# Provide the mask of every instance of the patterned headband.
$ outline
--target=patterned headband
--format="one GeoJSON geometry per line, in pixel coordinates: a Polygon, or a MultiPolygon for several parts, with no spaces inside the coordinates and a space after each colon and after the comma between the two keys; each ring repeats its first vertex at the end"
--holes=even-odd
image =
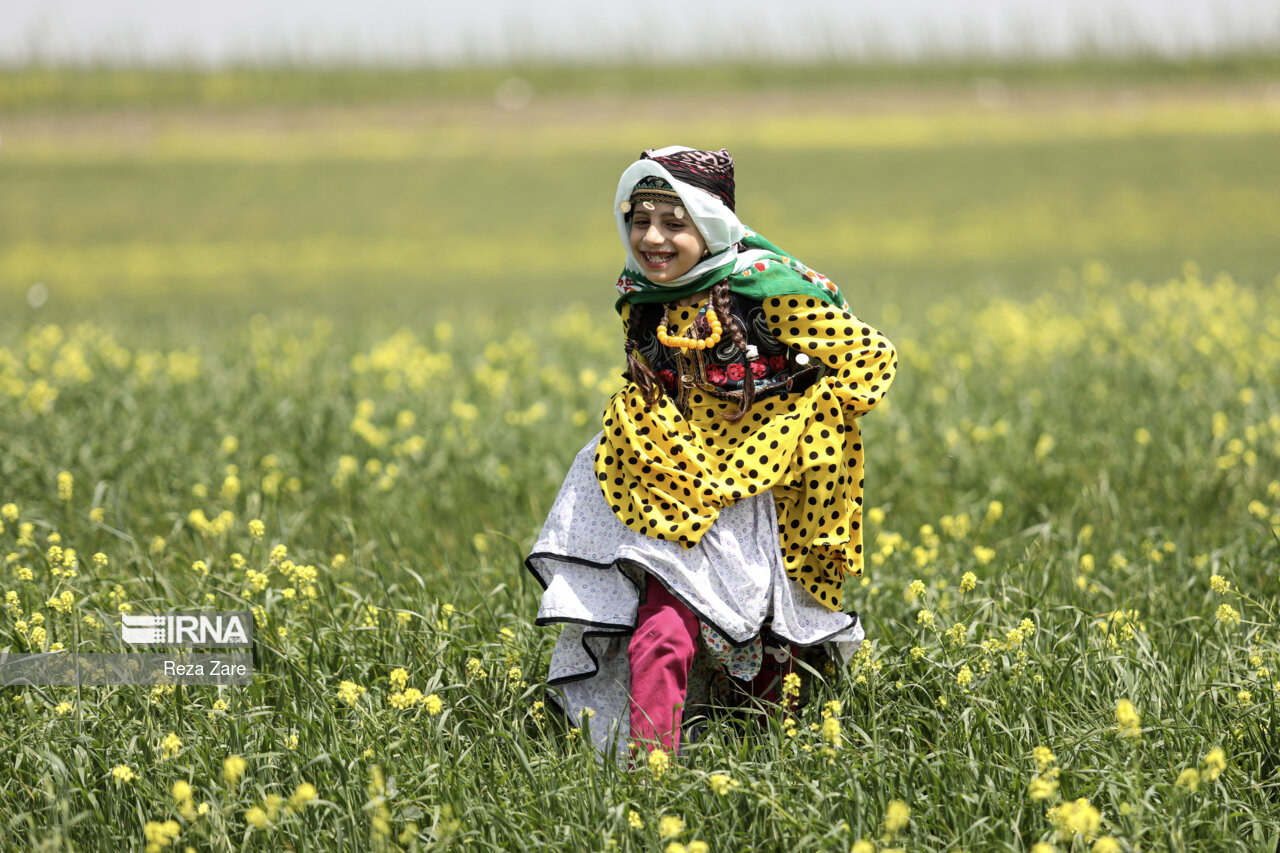
{"type": "Polygon", "coordinates": [[[726,205],[730,211],[735,211],[735,189],[733,160],[726,148],[718,151],[687,150],[679,151],[663,156],[655,156],[656,149],[648,149],[641,153],[639,160],[651,159],[665,167],[673,177],[711,193],[726,205]]]}
{"type": "Polygon", "coordinates": [[[632,192],[629,200],[621,203],[620,208],[624,215],[629,216],[631,211],[636,205],[641,204],[649,210],[653,209],[653,202],[670,204],[675,205],[675,217],[682,219],[685,215],[684,204],[680,196],[668,182],[658,177],[646,177],[639,181],[632,192]]]}

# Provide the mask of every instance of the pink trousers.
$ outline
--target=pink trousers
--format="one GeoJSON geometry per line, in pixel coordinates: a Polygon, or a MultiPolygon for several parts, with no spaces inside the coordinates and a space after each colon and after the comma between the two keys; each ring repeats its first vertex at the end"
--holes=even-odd
{"type": "MultiPolygon", "coordinates": [[[[636,629],[628,645],[631,680],[630,741],[642,743],[649,752],[658,746],[671,753],[678,751],[682,714],[687,691],[689,675],[700,631],[698,618],[652,576],[646,575],[645,601],[638,608],[636,629]]],[[[776,701],[778,679],[793,669],[791,656],[780,666],[767,655],[760,672],[747,687],[748,695],[769,701],[776,701]]]]}

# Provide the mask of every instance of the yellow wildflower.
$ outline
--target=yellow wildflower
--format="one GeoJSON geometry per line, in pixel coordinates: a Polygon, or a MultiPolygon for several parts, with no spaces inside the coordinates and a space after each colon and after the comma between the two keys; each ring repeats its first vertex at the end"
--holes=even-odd
{"type": "Polygon", "coordinates": [[[1213,574],[1210,579],[1210,586],[1213,591],[1220,594],[1226,594],[1230,589],[1230,583],[1222,576],[1218,574],[1213,574]]]}
{"type": "Polygon", "coordinates": [[[973,681],[973,673],[968,665],[962,665],[956,676],[956,681],[959,686],[966,689],[973,681]]]}
{"type": "Polygon", "coordinates": [[[962,576],[960,582],[960,589],[962,593],[972,592],[976,587],[976,575],[971,571],[966,571],[962,576]]]}
{"type": "Polygon", "coordinates": [[[832,748],[837,749],[841,746],[841,727],[838,717],[833,715],[826,718],[823,722],[821,728],[822,737],[832,748]]]}
{"type": "Polygon", "coordinates": [[[299,812],[309,803],[317,798],[317,789],[311,784],[303,781],[295,790],[289,799],[288,804],[289,811],[294,812],[299,812]]]}
{"type": "Polygon", "coordinates": [[[402,710],[413,707],[422,701],[424,695],[416,688],[409,688],[404,691],[391,694],[388,698],[389,703],[394,707],[402,710]]]}
{"type": "Polygon", "coordinates": [[[1226,768],[1226,759],[1224,750],[1219,747],[1213,749],[1204,757],[1202,765],[1203,773],[1203,777],[1208,781],[1213,781],[1217,779],[1226,768]]]}
{"type": "Polygon", "coordinates": [[[345,680],[340,682],[337,693],[339,699],[345,702],[350,706],[354,706],[358,700],[360,695],[367,692],[367,689],[351,681],[345,680]]]}
{"type": "Polygon", "coordinates": [[[634,810],[630,810],[628,814],[628,824],[633,829],[641,829],[643,826],[643,821],[640,814],[634,810]]]}
{"type": "Polygon", "coordinates": [[[147,842],[145,849],[148,853],[155,853],[171,846],[180,833],[180,826],[174,819],[162,822],[148,821],[144,824],[144,836],[147,842]]]}
{"type": "Polygon", "coordinates": [[[661,838],[674,838],[679,836],[685,831],[686,825],[684,820],[677,816],[671,815],[667,815],[662,817],[659,823],[659,834],[661,838]]]}
{"type": "Polygon", "coordinates": [[[70,472],[62,471],[57,476],[57,492],[59,500],[68,501],[72,500],[74,489],[74,477],[70,472]]]}
{"type": "Polygon", "coordinates": [[[739,782],[727,774],[713,773],[708,777],[707,781],[710,788],[717,794],[722,796],[726,795],[733,789],[739,787],[739,782]]]}
{"type": "Polygon", "coordinates": [[[994,557],[996,553],[994,549],[989,548],[982,546],[976,546],[972,549],[972,553],[976,561],[981,565],[986,565],[990,563],[994,557]]]}
{"type": "Polygon", "coordinates": [[[1056,828],[1058,839],[1070,839],[1076,834],[1080,834],[1087,840],[1096,835],[1101,823],[1101,813],[1084,798],[1079,799],[1065,802],[1049,811],[1048,816],[1056,828]]]}
{"type": "Polygon", "coordinates": [[[248,522],[248,530],[251,536],[255,539],[261,539],[265,534],[265,524],[259,519],[253,519],[248,522]]]}
{"type": "Polygon", "coordinates": [[[54,710],[57,714],[62,715],[71,714],[74,710],[74,704],[68,701],[63,701],[58,703],[54,710]]]}
{"type": "Polygon", "coordinates": [[[1109,836],[1103,836],[1096,840],[1090,848],[1091,853],[1120,853],[1121,849],[1120,844],[1113,838],[1109,836]]]}
{"type": "Polygon", "coordinates": [[[170,759],[176,756],[180,751],[183,744],[181,739],[174,733],[170,732],[161,742],[160,746],[164,759],[170,759]]]}
{"type": "Polygon", "coordinates": [[[136,778],[136,773],[127,765],[121,764],[116,766],[112,770],[112,775],[117,784],[123,784],[133,782],[136,778]]]}
{"type": "Polygon", "coordinates": [[[666,752],[660,748],[656,748],[649,754],[647,762],[650,772],[657,778],[662,777],[668,770],[670,763],[670,759],[666,752]]]}
{"type": "Polygon", "coordinates": [[[926,587],[922,580],[916,578],[910,584],[904,597],[909,602],[913,602],[918,598],[924,595],[926,591],[926,587]]]}
{"type": "Polygon", "coordinates": [[[443,708],[443,703],[441,699],[437,694],[434,693],[427,696],[424,701],[424,705],[428,713],[433,716],[440,714],[443,708]]]}
{"type": "Polygon", "coordinates": [[[1216,614],[1217,619],[1224,625],[1229,627],[1233,627],[1239,624],[1241,620],[1241,614],[1237,611],[1229,604],[1223,603],[1218,608],[1216,614]]]}
{"type": "Polygon", "coordinates": [[[222,781],[227,783],[227,785],[233,788],[240,782],[240,777],[244,775],[245,768],[249,766],[245,760],[237,755],[229,755],[222,760],[222,781]]]}
{"type": "Polygon", "coordinates": [[[1032,754],[1037,763],[1039,769],[1042,771],[1055,761],[1056,757],[1048,747],[1042,745],[1034,748],[1032,754]]]}
{"type": "Polygon", "coordinates": [[[991,523],[998,520],[1002,517],[1004,509],[1002,502],[993,499],[988,505],[984,517],[984,523],[991,523]]]}
{"type": "Polygon", "coordinates": [[[917,622],[927,627],[932,627],[935,622],[935,615],[931,610],[925,609],[917,612],[917,622]]]}
{"type": "Polygon", "coordinates": [[[1122,736],[1136,739],[1141,737],[1140,716],[1132,702],[1122,698],[1117,701],[1115,708],[1115,715],[1117,722],[1117,732],[1122,736]]]}
{"type": "Polygon", "coordinates": [[[269,819],[275,820],[279,812],[280,806],[284,803],[284,799],[281,795],[275,794],[268,794],[264,799],[263,806],[269,819]]]}
{"type": "Polygon", "coordinates": [[[801,688],[801,677],[796,673],[792,672],[785,675],[783,679],[782,688],[783,697],[787,698],[794,699],[799,697],[801,688]]]}
{"type": "Polygon", "coordinates": [[[15,503],[10,502],[3,505],[0,509],[0,518],[11,523],[16,521],[19,517],[19,510],[15,503]]]}
{"type": "Polygon", "coordinates": [[[1050,768],[1049,770],[1034,777],[1029,786],[1028,794],[1031,799],[1039,801],[1051,798],[1057,793],[1059,785],[1057,768],[1050,768]]]}
{"type": "Polygon", "coordinates": [[[407,670],[403,668],[395,668],[389,675],[389,682],[393,689],[398,690],[403,690],[407,684],[408,678],[407,670]]]}
{"type": "Polygon", "coordinates": [[[1030,850],[1030,853],[1057,853],[1056,849],[1051,844],[1044,842],[1038,842],[1033,844],[1030,850]]]}
{"type": "Polygon", "coordinates": [[[700,840],[696,840],[689,843],[686,848],[686,853],[709,853],[709,845],[705,842],[700,840]]]}
{"type": "Polygon", "coordinates": [[[893,837],[909,824],[910,810],[906,803],[899,799],[894,799],[887,804],[883,823],[883,829],[886,837],[893,837]]]}
{"type": "Polygon", "coordinates": [[[875,853],[875,845],[870,841],[864,839],[860,839],[852,845],[850,853],[875,853]]]}
{"type": "Polygon", "coordinates": [[[1175,784],[1180,787],[1185,787],[1193,792],[1198,790],[1201,776],[1200,772],[1195,768],[1186,768],[1178,776],[1175,784]]]}
{"type": "Polygon", "coordinates": [[[260,807],[255,806],[245,811],[244,816],[245,822],[258,829],[264,828],[267,824],[268,819],[265,811],[260,807]]]}

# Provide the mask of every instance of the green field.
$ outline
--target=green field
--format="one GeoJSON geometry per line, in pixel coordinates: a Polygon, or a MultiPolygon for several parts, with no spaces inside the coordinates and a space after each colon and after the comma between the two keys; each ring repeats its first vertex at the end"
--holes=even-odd
{"type": "Polygon", "coordinates": [[[1273,60],[1241,68],[953,69],[942,72],[781,72],[767,81],[722,69],[685,88],[665,75],[660,100],[641,73],[528,72],[534,100],[518,111],[496,107],[489,92],[506,74],[411,76],[0,73],[0,650],[103,649],[114,613],[203,607],[256,611],[258,676],[251,689],[0,688],[0,850],[564,849],[569,850],[905,850],[1275,850],[1280,837],[1280,613],[1280,104],[1273,60]],[[820,683],[796,723],[725,720],[662,775],[606,768],[540,702],[554,632],[532,625],[540,590],[521,565],[573,455],[590,437],[622,367],[620,328],[611,309],[620,254],[609,210],[617,175],[641,149],[676,142],[733,151],[743,220],[841,284],[855,311],[896,343],[902,364],[887,403],[866,419],[869,576],[845,592],[871,638],[845,677],[820,683]]]}

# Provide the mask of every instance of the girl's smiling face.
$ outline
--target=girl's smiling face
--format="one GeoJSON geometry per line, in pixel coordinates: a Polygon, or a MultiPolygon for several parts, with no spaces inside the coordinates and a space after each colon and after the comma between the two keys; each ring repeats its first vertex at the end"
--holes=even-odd
{"type": "Polygon", "coordinates": [[[652,202],[653,210],[647,210],[643,203],[632,209],[629,236],[630,246],[646,278],[655,283],[669,282],[683,275],[695,266],[707,250],[705,241],[687,214],[682,218],[675,217],[675,205],[668,203],[652,202]]]}

